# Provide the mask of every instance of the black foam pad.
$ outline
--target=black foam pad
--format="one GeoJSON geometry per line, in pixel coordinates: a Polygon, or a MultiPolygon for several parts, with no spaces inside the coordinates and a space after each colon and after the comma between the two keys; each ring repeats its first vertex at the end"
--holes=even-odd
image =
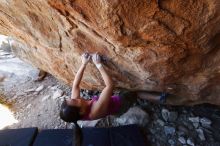
{"type": "Polygon", "coordinates": [[[33,146],[72,146],[73,137],[74,133],[74,130],[70,129],[51,129],[49,130],[42,130],[38,135],[36,138],[36,139],[33,146]]]}
{"type": "Polygon", "coordinates": [[[125,125],[127,126],[114,127],[109,129],[110,131],[110,136],[111,146],[144,146],[146,145],[144,141],[143,136],[140,131],[139,127],[138,127],[135,125],[125,125]]]}
{"type": "Polygon", "coordinates": [[[109,128],[82,128],[83,134],[83,141],[82,146],[111,146],[109,128]]]}
{"type": "Polygon", "coordinates": [[[0,133],[0,146],[31,146],[33,142],[35,137],[36,137],[38,130],[37,128],[23,128],[21,129],[11,129],[1,130],[0,133]]]}
{"type": "MultiPolygon", "coordinates": [[[[128,125],[126,126],[117,127],[109,128],[82,128],[83,138],[82,146],[145,146],[143,137],[140,132],[140,129],[135,125],[128,125]]],[[[33,146],[71,146],[74,141],[74,130],[70,129],[53,129],[51,130],[44,130],[39,133],[35,141],[33,146]]]]}
{"type": "MultiPolygon", "coordinates": [[[[72,129],[51,129],[47,130],[42,130],[38,135],[35,141],[33,146],[72,146],[72,144],[74,140],[74,130],[72,129]]],[[[83,136],[83,146],[110,146],[109,131],[107,128],[82,128],[83,136]]]]}

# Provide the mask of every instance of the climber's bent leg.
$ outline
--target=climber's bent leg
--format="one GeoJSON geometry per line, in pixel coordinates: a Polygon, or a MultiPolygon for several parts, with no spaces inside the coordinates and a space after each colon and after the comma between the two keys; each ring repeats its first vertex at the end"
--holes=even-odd
{"type": "Polygon", "coordinates": [[[139,98],[153,102],[160,103],[164,103],[166,102],[166,98],[168,94],[166,93],[153,92],[143,91],[138,91],[137,93],[137,97],[139,98]]]}

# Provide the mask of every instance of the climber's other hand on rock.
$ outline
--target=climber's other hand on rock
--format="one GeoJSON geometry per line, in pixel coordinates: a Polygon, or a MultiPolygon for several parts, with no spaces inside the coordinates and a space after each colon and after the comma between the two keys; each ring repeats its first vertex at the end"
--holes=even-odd
{"type": "Polygon", "coordinates": [[[93,54],[92,53],[92,57],[93,63],[96,64],[94,65],[101,64],[101,56],[97,53],[93,54]]]}
{"type": "Polygon", "coordinates": [[[87,65],[90,60],[91,57],[89,53],[83,53],[81,57],[83,65],[87,65]]]}

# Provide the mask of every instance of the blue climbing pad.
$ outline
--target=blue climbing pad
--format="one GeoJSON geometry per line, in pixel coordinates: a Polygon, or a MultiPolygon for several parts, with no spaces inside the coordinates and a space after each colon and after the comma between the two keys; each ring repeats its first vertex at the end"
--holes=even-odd
{"type": "Polygon", "coordinates": [[[111,146],[146,146],[143,135],[142,134],[139,127],[135,125],[125,125],[127,126],[113,127],[109,129],[110,133],[110,136],[111,146]]]}
{"type": "Polygon", "coordinates": [[[110,133],[109,129],[111,128],[82,128],[83,135],[83,139],[82,146],[111,146],[110,137],[110,133]]]}
{"type": "Polygon", "coordinates": [[[74,130],[72,129],[50,129],[48,130],[42,130],[38,135],[36,138],[36,139],[33,146],[72,146],[72,142],[74,137],[73,138],[74,134],[74,130]]]}
{"type": "MultiPolygon", "coordinates": [[[[71,146],[74,144],[72,144],[74,140],[74,133],[75,135],[74,129],[50,129],[46,130],[42,130],[38,135],[35,141],[33,146],[71,146]]],[[[109,130],[106,128],[82,128],[83,138],[83,142],[82,146],[110,146],[109,135],[109,130]]]]}
{"type": "MultiPolygon", "coordinates": [[[[22,129],[15,129],[1,130],[0,133],[0,146],[72,146],[74,141],[74,133],[75,135],[74,129],[53,129],[43,130],[38,133],[38,129],[36,128],[24,128],[22,129]]],[[[123,126],[108,128],[82,128],[83,137],[82,146],[145,146],[143,135],[141,134],[140,130],[137,125],[126,125],[128,126],[123,126]]]]}
{"type": "MultiPolygon", "coordinates": [[[[82,146],[145,146],[143,135],[141,135],[140,130],[136,125],[128,125],[126,126],[115,127],[109,128],[82,128],[83,138],[82,146]]],[[[49,130],[42,130],[38,135],[35,141],[33,146],[72,146],[72,145],[74,138],[74,130],[70,129],[53,129],[49,130]]]]}
{"type": "Polygon", "coordinates": [[[23,128],[21,129],[12,129],[0,130],[0,146],[32,146],[32,144],[37,134],[38,130],[37,128],[23,128]]]}

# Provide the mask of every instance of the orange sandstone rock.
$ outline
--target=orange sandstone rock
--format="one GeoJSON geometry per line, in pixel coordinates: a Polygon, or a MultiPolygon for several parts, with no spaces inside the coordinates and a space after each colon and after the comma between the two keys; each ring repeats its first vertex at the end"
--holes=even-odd
{"type": "MultiPolygon", "coordinates": [[[[0,1],[0,33],[7,35],[12,36],[20,41],[25,45],[16,44],[15,51],[18,56],[30,62],[37,67],[54,75],[54,76],[70,85],[79,66],[81,61],[80,56],[84,51],[95,52],[100,52],[105,61],[104,65],[113,78],[116,87],[125,88],[133,90],[166,91],[177,96],[170,99],[168,103],[175,104],[195,104],[207,102],[220,105],[220,14],[220,0],[160,0],[73,0],[15,0],[11,1],[7,0],[0,1]]],[[[103,89],[103,83],[101,77],[93,64],[89,64],[86,70],[82,83],[82,88],[95,89],[103,89]]]]}

